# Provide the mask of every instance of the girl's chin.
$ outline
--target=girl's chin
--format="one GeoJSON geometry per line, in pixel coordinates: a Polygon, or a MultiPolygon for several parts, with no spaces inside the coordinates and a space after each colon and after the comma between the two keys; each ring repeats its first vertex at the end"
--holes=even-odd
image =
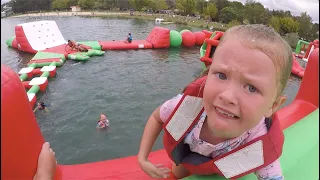
{"type": "Polygon", "coordinates": [[[225,136],[233,136],[230,134],[234,134],[234,133],[239,125],[237,125],[237,122],[227,120],[219,118],[214,118],[210,121],[209,117],[208,119],[208,124],[210,128],[213,132],[214,133],[218,135],[219,134],[225,136]]]}

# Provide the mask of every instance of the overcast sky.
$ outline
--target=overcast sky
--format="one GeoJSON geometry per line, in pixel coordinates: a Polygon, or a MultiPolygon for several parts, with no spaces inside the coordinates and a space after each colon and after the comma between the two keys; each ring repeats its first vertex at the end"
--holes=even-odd
{"type": "MultiPolygon", "coordinates": [[[[306,12],[312,17],[313,21],[319,23],[319,0],[256,0],[254,1],[259,2],[265,6],[265,8],[279,10],[289,10],[294,15],[298,15],[302,12],[306,12]]],[[[228,0],[231,1],[238,1],[243,3],[244,4],[246,0],[228,0]]],[[[10,1],[8,0],[1,0],[1,4],[10,1]]]]}

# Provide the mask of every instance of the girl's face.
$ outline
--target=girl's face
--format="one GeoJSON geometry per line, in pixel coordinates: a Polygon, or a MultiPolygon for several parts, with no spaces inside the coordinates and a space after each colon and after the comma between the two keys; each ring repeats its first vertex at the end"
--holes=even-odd
{"type": "Polygon", "coordinates": [[[100,119],[102,120],[106,119],[106,116],[104,114],[100,114],[100,119]]]}
{"type": "Polygon", "coordinates": [[[275,109],[282,104],[274,103],[277,93],[276,70],[272,61],[268,56],[261,51],[244,47],[243,44],[234,38],[227,40],[216,49],[206,82],[203,95],[205,112],[207,113],[207,122],[212,134],[218,137],[225,138],[234,138],[240,136],[241,134],[257,125],[262,118],[271,116],[275,109]]]}

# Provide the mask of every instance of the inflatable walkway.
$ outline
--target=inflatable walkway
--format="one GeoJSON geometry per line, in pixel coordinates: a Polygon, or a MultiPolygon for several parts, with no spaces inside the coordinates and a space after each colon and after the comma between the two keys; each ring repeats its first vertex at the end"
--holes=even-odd
{"type": "MultiPolygon", "coordinates": [[[[299,91],[296,97],[292,103],[278,111],[274,116],[281,119],[281,125],[284,130],[285,140],[283,154],[280,158],[284,175],[288,179],[304,179],[313,180],[319,178],[319,105],[319,49],[317,48],[311,53],[299,91]]],[[[1,136],[1,171],[1,179],[7,180],[14,179],[32,179],[36,171],[39,153],[44,140],[34,115],[26,94],[24,86],[17,74],[3,64],[1,67],[1,136]],[[16,120],[24,122],[16,124],[16,120]]],[[[123,158],[83,164],[71,165],[58,165],[55,177],[56,180],[76,180],[99,179],[117,180],[140,179],[146,180],[151,179],[138,166],[136,156],[132,156],[123,158]]],[[[154,163],[161,163],[170,168],[171,162],[163,149],[150,154],[150,161],[154,163]]],[[[210,179],[221,180],[225,178],[214,176],[194,176],[196,175],[185,178],[191,180],[201,180],[210,179]]],[[[249,180],[253,179],[253,174],[240,178],[243,180],[249,180]]],[[[31,70],[32,74],[36,74],[41,72],[31,70]]],[[[40,71],[47,75],[46,71],[40,71]]]]}

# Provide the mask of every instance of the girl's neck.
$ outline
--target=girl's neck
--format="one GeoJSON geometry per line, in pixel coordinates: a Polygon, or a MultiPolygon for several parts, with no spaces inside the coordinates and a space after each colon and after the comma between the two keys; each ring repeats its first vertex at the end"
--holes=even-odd
{"type": "Polygon", "coordinates": [[[213,145],[216,145],[222,142],[229,140],[230,139],[226,138],[215,135],[215,133],[211,130],[210,129],[207,123],[207,118],[206,118],[202,126],[200,133],[200,137],[199,137],[200,139],[205,141],[213,145]]]}

